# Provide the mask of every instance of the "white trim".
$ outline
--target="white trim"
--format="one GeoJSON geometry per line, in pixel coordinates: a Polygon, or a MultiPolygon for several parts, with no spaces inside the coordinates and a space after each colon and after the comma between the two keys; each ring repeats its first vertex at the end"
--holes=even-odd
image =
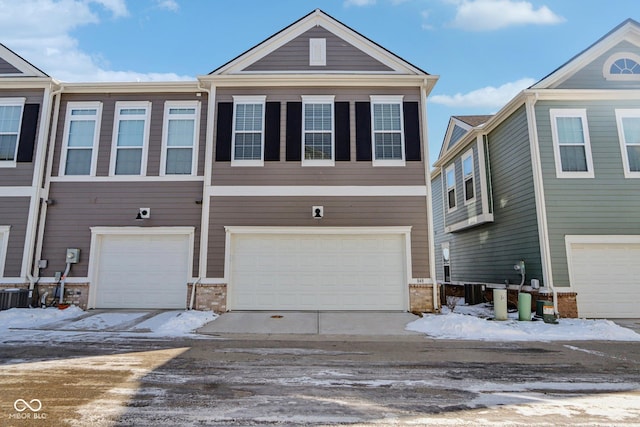
{"type": "Polygon", "coordinates": [[[326,38],[309,38],[309,66],[326,66],[326,38]]]}
{"type": "Polygon", "coordinates": [[[402,167],[406,165],[405,150],[404,116],[403,95],[370,95],[371,134],[372,166],[402,167]],[[386,131],[375,131],[375,119],[374,106],[380,104],[395,104],[399,105],[400,125],[400,130],[389,132],[390,133],[400,133],[401,149],[401,159],[380,159],[376,158],[376,152],[375,137],[376,133],[383,133],[386,131]]]}
{"type": "Polygon", "coordinates": [[[38,189],[30,186],[0,186],[0,197],[34,197],[36,193],[37,190],[38,189]]]}
{"type": "Polygon", "coordinates": [[[603,75],[606,80],[615,81],[636,81],[640,80],[640,73],[634,74],[612,74],[610,71],[612,64],[621,59],[631,59],[637,63],[640,71],[640,56],[634,53],[630,52],[619,52],[610,56],[605,62],[603,68],[603,75]]]}
{"type": "MultiPolygon", "coordinates": [[[[100,137],[102,110],[102,102],[68,102],[66,106],[66,111],[61,152],[60,164],[58,174],[60,176],[95,176],[97,167],[97,154],[100,137]],[[68,144],[69,140],[70,127],[73,116],[72,111],[80,109],[96,109],[96,114],[92,116],[81,116],[75,117],[73,121],[94,121],[94,130],[93,143],[91,147],[91,152],[90,169],[88,175],[66,175],[66,160],[69,148],[68,144]]],[[[83,147],[82,149],[86,149],[89,147],[83,147]]]]}
{"type": "Polygon", "coordinates": [[[11,226],[0,226],[0,278],[4,277],[5,263],[8,251],[9,234],[10,232],[11,226]]]}
{"type": "MultiPolygon", "coordinates": [[[[539,242],[540,247],[543,281],[544,285],[551,288],[554,286],[553,278],[548,226],[542,167],[539,139],[537,131],[537,122],[535,106],[537,98],[534,96],[528,96],[525,103],[530,144],[530,152],[532,167],[534,191],[539,242]]],[[[554,297],[555,309],[557,313],[557,301],[554,297]]]]}
{"type": "Polygon", "coordinates": [[[469,228],[485,223],[494,221],[494,217],[492,213],[485,213],[478,215],[474,216],[459,222],[445,227],[445,233],[451,233],[455,232],[469,228]]]}
{"type": "Polygon", "coordinates": [[[165,101],[163,120],[162,142],[160,166],[160,176],[195,176],[197,171],[200,125],[200,101],[195,100],[191,101],[165,101]],[[166,174],[166,164],[168,148],[168,141],[169,121],[173,119],[176,120],[193,120],[193,138],[191,146],[178,146],[170,148],[191,148],[192,152],[191,165],[191,172],[188,174],[166,174]],[[171,115],[170,110],[180,108],[191,109],[195,110],[193,114],[171,115]]]}
{"type": "Polygon", "coordinates": [[[624,132],[624,127],[622,121],[623,118],[631,117],[632,118],[640,118],[640,109],[616,109],[615,111],[617,128],[622,160],[625,178],[640,178],[640,171],[631,171],[630,168],[628,154],[627,145],[635,146],[640,148],[640,144],[636,143],[631,144],[627,144],[624,132]]]}
{"type": "Polygon", "coordinates": [[[249,196],[276,197],[319,196],[381,196],[427,196],[426,186],[421,185],[414,186],[213,186],[205,188],[206,197],[245,197],[249,196]]]}
{"type": "MultiPolygon", "coordinates": [[[[210,197],[205,196],[207,189],[211,186],[213,161],[205,161],[204,170],[204,178],[202,207],[201,214],[200,240],[199,259],[199,278],[205,278],[207,273],[208,258],[207,260],[209,237],[210,205],[210,197]]],[[[215,86],[211,86],[208,95],[208,106],[207,111],[206,134],[205,159],[213,159],[213,151],[214,142],[213,138],[214,132],[214,118],[217,112],[216,107],[216,92],[217,90],[215,86]]]]}
{"type": "Polygon", "coordinates": [[[462,174],[463,197],[465,206],[475,203],[476,199],[476,194],[477,192],[475,188],[476,181],[475,180],[475,167],[473,151],[473,146],[468,151],[463,154],[461,158],[462,174]],[[467,177],[465,174],[465,160],[470,158],[471,162],[471,172],[470,177],[472,181],[473,191],[473,197],[467,199],[467,194],[466,185],[467,177]]]}
{"type": "Polygon", "coordinates": [[[231,149],[231,166],[252,167],[260,167],[264,165],[265,137],[266,96],[233,96],[232,134],[231,149]],[[236,124],[237,104],[256,105],[260,104],[262,108],[261,127],[260,132],[261,140],[260,159],[255,159],[251,160],[245,159],[235,159],[236,129],[236,124]]]}
{"type": "Polygon", "coordinates": [[[403,88],[410,87],[419,87],[426,83],[431,91],[440,76],[432,75],[410,75],[379,73],[367,73],[357,72],[357,74],[334,72],[330,74],[320,74],[316,71],[309,72],[297,71],[288,73],[287,72],[258,72],[254,73],[246,72],[234,75],[206,75],[197,77],[203,82],[210,83],[218,87],[266,87],[270,88],[279,87],[308,87],[310,82],[316,87],[332,88],[334,91],[336,87],[399,87],[403,88]]]}
{"type": "Polygon", "coordinates": [[[457,199],[457,183],[455,165],[455,161],[446,167],[444,175],[445,199],[445,207],[447,213],[451,213],[456,211],[458,206],[457,199]],[[449,196],[449,192],[452,188],[454,192],[454,201],[455,203],[453,207],[450,207],[449,196]],[[450,172],[453,172],[453,185],[449,185],[448,176],[450,172]]]}
{"type": "Polygon", "coordinates": [[[550,116],[554,154],[557,178],[594,178],[594,171],[588,125],[586,109],[549,109],[550,116]],[[557,118],[579,118],[581,121],[584,141],[585,157],[587,171],[564,171],[562,167],[562,162],[560,152],[560,147],[557,123],[557,118]]]}
{"type": "Polygon", "coordinates": [[[99,268],[98,263],[100,256],[100,249],[101,238],[106,235],[185,235],[189,238],[188,269],[190,278],[193,274],[193,264],[194,242],[195,227],[185,227],[183,226],[173,227],[101,227],[90,227],[91,235],[88,271],[88,276],[90,283],[88,302],[88,308],[95,308],[97,295],[97,277],[99,268]]]}
{"type": "MultiPolygon", "coordinates": [[[[430,283],[434,284],[436,280],[435,243],[435,238],[433,209],[432,190],[429,161],[426,161],[429,157],[428,119],[427,114],[427,104],[428,89],[425,82],[421,87],[421,97],[420,101],[421,109],[421,117],[423,125],[421,128],[423,144],[423,162],[424,166],[426,194],[425,198],[427,207],[427,216],[426,220],[428,237],[427,249],[428,251],[430,283]]],[[[439,290],[437,286],[432,286],[433,310],[437,313],[440,309],[439,304],[440,300],[439,295],[439,290]]]]}
{"type": "Polygon", "coordinates": [[[305,167],[312,166],[321,166],[330,167],[335,165],[335,109],[334,105],[335,99],[335,95],[301,95],[302,105],[302,115],[301,120],[302,124],[301,147],[301,166],[305,167]],[[305,117],[307,104],[325,104],[330,105],[331,117],[331,128],[330,132],[331,136],[331,159],[306,159],[305,156],[306,149],[305,144],[305,137],[306,133],[328,133],[325,131],[307,130],[305,117]]]}
{"type": "Polygon", "coordinates": [[[114,176],[95,176],[91,177],[87,176],[77,176],[51,177],[50,182],[167,182],[204,181],[204,176],[180,175],[152,176],[124,175],[116,175],[114,176]]]}
{"type": "MultiPolygon", "coordinates": [[[[152,103],[149,101],[116,101],[115,108],[112,140],[109,176],[146,176],[147,171],[148,151],[150,132],[150,123],[152,103]],[[118,140],[118,131],[120,122],[128,120],[140,120],[142,116],[127,116],[123,119],[120,113],[121,109],[145,109],[144,121],[145,121],[143,138],[140,170],[140,174],[126,175],[122,174],[116,175],[116,159],[118,148],[117,144],[118,140]]],[[[125,146],[123,149],[127,149],[125,146]]]]}
{"type": "Polygon", "coordinates": [[[476,139],[476,144],[478,155],[478,162],[480,174],[479,181],[480,181],[481,193],[482,213],[489,213],[489,201],[491,197],[488,189],[489,187],[488,182],[487,165],[485,153],[485,147],[483,135],[478,135],[476,139]]]}
{"type": "Polygon", "coordinates": [[[16,139],[13,157],[13,160],[0,160],[0,168],[13,168],[17,167],[17,156],[20,142],[20,138],[22,130],[22,124],[24,112],[24,107],[26,102],[26,98],[22,97],[8,97],[6,98],[0,97],[0,107],[20,107],[20,116],[18,120],[18,128],[16,132],[16,139]]]}

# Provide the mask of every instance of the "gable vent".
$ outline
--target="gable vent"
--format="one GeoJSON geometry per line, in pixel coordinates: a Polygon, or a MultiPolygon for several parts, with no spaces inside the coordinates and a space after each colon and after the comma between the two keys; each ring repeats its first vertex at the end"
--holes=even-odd
{"type": "Polygon", "coordinates": [[[309,38],[309,54],[310,66],[326,66],[326,38],[309,38]]]}

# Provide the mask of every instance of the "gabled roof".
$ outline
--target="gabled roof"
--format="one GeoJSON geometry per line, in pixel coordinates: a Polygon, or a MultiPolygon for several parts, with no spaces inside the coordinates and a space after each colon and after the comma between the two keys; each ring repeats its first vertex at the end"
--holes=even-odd
{"type": "Polygon", "coordinates": [[[632,19],[627,19],[594,43],[529,88],[534,89],[551,89],[556,87],[592,61],[619,43],[624,40],[628,41],[636,45],[640,46],[640,23],[632,19]]]}
{"type": "Polygon", "coordinates": [[[0,44],[0,78],[5,77],[36,77],[49,78],[48,75],[2,44],[0,44]]]}
{"type": "Polygon", "coordinates": [[[312,12],[220,67],[208,74],[217,75],[240,74],[246,73],[247,67],[278,49],[314,27],[322,27],[366,54],[385,65],[391,70],[388,74],[430,75],[424,71],[401,58],[325,13],[320,8],[312,12]]]}
{"type": "Polygon", "coordinates": [[[440,158],[451,149],[472,129],[481,126],[494,116],[492,115],[468,115],[466,116],[452,116],[449,121],[449,122],[441,148],[438,158],[440,158]]]}

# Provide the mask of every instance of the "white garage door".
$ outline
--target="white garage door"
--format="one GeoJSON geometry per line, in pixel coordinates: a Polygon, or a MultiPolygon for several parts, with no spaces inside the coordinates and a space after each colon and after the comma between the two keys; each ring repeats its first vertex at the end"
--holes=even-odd
{"type": "Polygon", "coordinates": [[[578,316],[582,317],[599,318],[636,318],[640,312],[640,242],[602,243],[573,242],[569,243],[571,283],[577,293],[578,316]]]}
{"type": "Polygon", "coordinates": [[[315,235],[293,234],[289,235],[257,234],[252,235],[236,234],[232,238],[230,309],[242,310],[407,310],[406,286],[405,235],[390,234],[386,235],[315,235]]]}
{"type": "Polygon", "coordinates": [[[141,235],[102,235],[98,240],[98,261],[96,279],[97,283],[96,308],[182,308],[186,306],[189,255],[189,237],[185,235],[141,235]]]}

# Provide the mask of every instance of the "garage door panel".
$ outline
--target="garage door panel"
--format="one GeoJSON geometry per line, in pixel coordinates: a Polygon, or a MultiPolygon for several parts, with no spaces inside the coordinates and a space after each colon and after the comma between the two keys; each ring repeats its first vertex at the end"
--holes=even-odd
{"type": "Polygon", "coordinates": [[[578,314],[582,317],[601,317],[614,318],[637,317],[640,300],[640,251],[640,243],[611,242],[605,243],[572,243],[570,247],[571,279],[577,294],[578,314]]]}
{"type": "Polygon", "coordinates": [[[236,235],[232,237],[230,309],[348,310],[406,309],[405,292],[406,284],[404,235],[345,235],[258,234],[254,235],[236,235]]]}
{"type": "Polygon", "coordinates": [[[189,269],[189,239],[187,235],[177,234],[159,235],[129,234],[121,235],[106,235],[99,238],[96,284],[96,308],[182,308],[186,305],[187,283],[189,269]]]}

